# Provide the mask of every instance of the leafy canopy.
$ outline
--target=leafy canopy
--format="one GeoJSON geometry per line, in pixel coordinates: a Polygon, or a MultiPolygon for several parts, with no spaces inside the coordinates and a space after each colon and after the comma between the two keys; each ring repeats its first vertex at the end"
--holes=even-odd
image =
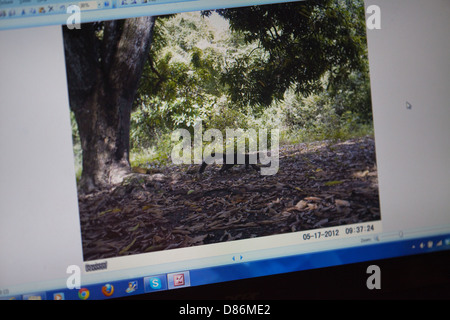
{"type": "Polygon", "coordinates": [[[364,13],[362,1],[311,0],[272,5],[256,6],[243,8],[218,10],[219,14],[228,20],[233,31],[242,34],[245,43],[257,43],[257,47],[264,55],[256,50],[236,60],[234,64],[228,67],[222,81],[229,86],[230,95],[233,100],[245,104],[258,104],[269,105],[273,99],[282,99],[285,91],[292,86],[297,93],[308,95],[321,89],[321,78],[325,73],[329,73],[329,86],[336,86],[345,81],[351,70],[360,70],[366,57],[364,13]]]}

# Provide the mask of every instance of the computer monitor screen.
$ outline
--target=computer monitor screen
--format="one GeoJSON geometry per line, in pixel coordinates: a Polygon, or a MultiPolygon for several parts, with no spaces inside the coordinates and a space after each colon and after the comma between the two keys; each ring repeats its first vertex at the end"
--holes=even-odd
{"type": "MultiPolygon", "coordinates": [[[[450,248],[450,218],[446,201],[450,193],[448,109],[450,72],[448,62],[450,5],[444,1],[272,1],[143,1],[28,2],[11,0],[0,2],[1,144],[0,299],[98,299],[188,296],[191,288],[298,272],[305,274],[328,267],[344,267],[355,263],[427,253],[446,254],[450,248]]],[[[360,278],[367,290],[379,289],[378,266],[373,265],[371,281],[360,278]]]]}

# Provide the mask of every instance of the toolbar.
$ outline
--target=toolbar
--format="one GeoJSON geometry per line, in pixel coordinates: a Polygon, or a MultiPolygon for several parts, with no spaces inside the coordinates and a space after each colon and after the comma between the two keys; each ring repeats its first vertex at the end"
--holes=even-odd
{"type": "Polygon", "coordinates": [[[238,7],[256,5],[298,1],[300,0],[88,0],[84,1],[62,0],[0,0],[0,30],[51,25],[64,25],[68,24],[74,14],[78,15],[79,23],[111,20],[142,16],[171,14],[174,13],[222,8],[238,7]]]}

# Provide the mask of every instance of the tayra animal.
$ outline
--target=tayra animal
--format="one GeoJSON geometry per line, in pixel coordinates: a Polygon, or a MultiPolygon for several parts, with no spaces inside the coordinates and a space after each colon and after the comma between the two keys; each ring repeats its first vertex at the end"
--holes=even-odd
{"type": "MultiPolygon", "coordinates": [[[[228,154],[224,153],[222,154],[216,154],[224,160],[221,168],[218,172],[223,172],[228,170],[234,166],[237,165],[241,165],[245,164],[247,170],[250,165],[254,170],[259,171],[261,170],[259,166],[254,163],[254,157],[247,153],[246,154],[242,154],[234,153],[233,161],[230,163],[227,159],[227,155],[228,154]],[[245,159],[245,163],[238,163],[239,158],[239,154],[241,156],[243,155],[245,159]]],[[[198,173],[203,173],[205,169],[208,164],[207,164],[204,159],[198,173]]],[[[254,154],[252,154],[253,156],[256,155],[257,162],[259,162],[260,158],[259,152],[254,154]]],[[[211,157],[216,157],[215,153],[211,153],[211,157]]]]}

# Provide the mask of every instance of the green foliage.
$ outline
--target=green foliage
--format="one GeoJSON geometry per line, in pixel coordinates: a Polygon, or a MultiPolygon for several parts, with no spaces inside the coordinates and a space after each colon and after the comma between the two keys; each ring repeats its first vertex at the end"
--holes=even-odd
{"type": "Polygon", "coordinates": [[[169,156],[173,147],[171,141],[171,136],[168,132],[164,134],[155,134],[152,138],[152,142],[150,146],[146,148],[138,149],[134,149],[130,156],[130,162],[132,167],[137,167],[154,168],[165,165],[169,165],[169,156]]]}
{"type": "Polygon", "coordinates": [[[73,111],[70,111],[70,116],[72,132],[73,151],[74,153],[74,163],[77,182],[81,178],[82,168],[82,151],[80,138],[78,130],[78,128],[73,111]]]}
{"type": "Polygon", "coordinates": [[[149,147],[152,143],[152,136],[170,131],[176,128],[187,128],[191,130],[197,118],[207,118],[214,108],[223,91],[219,80],[220,72],[218,46],[204,46],[213,40],[213,33],[200,15],[191,13],[176,16],[170,19],[158,20],[155,30],[156,37],[166,46],[157,45],[153,47],[145,69],[144,74],[135,104],[135,111],[132,115],[131,135],[133,148],[149,147]]]}
{"type": "Polygon", "coordinates": [[[335,140],[343,140],[360,136],[373,134],[373,127],[371,121],[363,121],[360,117],[358,113],[351,110],[346,110],[344,106],[338,105],[339,101],[325,92],[318,94],[302,97],[291,90],[286,93],[285,98],[280,106],[284,118],[284,122],[291,140],[296,141],[335,140]]]}
{"type": "Polygon", "coordinates": [[[356,114],[360,117],[360,121],[364,123],[370,123],[372,120],[372,109],[370,87],[370,83],[368,71],[368,67],[363,70],[365,71],[352,72],[349,76],[347,81],[328,90],[328,94],[333,101],[334,107],[339,116],[348,111],[356,114]]]}
{"type": "Polygon", "coordinates": [[[336,140],[372,134],[370,88],[365,38],[364,7],[361,0],[310,1],[222,10],[217,12],[188,13],[158,18],[154,31],[154,39],[147,63],[144,70],[131,118],[131,129],[132,163],[137,164],[163,163],[168,159],[172,146],[170,135],[175,128],[185,128],[192,131],[195,121],[200,118],[203,122],[203,129],[214,128],[221,130],[225,136],[225,128],[259,129],[264,127],[269,133],[272,128],[280,129],[281,143],[293,143],[325,139],[336,140]]]}
{"type": "Polygon", "coordinates": [[[256,43],[259,50],[263,51],[264,55],[238,57],[223,79],[230,87],[230,93],[233,100],[253,105],[258,104],[269,105],[273,99],[277,100],[282,99],[284,92],[293,85],[297,93],[308,95],[321,89],[321,78],[325,73],[329,74],[329,86],[338,86],[344,83],[352,70],[359,70],[365,58],[365,31],[363,3],[359,1],[312,0],[264,6],[257,6],[235,9],[218,10],[220,14],[230,21],[230,27],[242,35],[246,43],[256,43]]]}

